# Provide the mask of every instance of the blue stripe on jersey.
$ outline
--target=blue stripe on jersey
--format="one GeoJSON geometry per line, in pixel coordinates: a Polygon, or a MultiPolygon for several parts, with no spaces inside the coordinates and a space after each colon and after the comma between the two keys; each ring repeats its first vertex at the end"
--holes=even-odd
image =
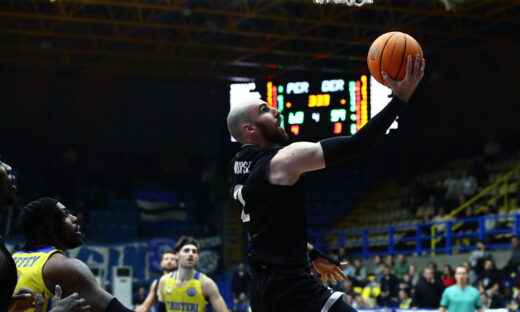
{"type": "Polygon", "coordinates": [[[46,253],[52,251],[57,250],[56,248],[52,247],[43,247],[34,251],[28,252],[31,253],[41,252],[46,253]]]}
{"type": "Polygon", "coordinates": [[[200,272],[196,272],[195,276],[194,274],[194,279],[197,280],[198,280],[200,276],[200,272]]]}
{"type": "Polygon", "coordinates": [[[14,253],[13,255],[21,253],[25,253],[26,254],[42,252],[43,253],[47,253],[51,251],[57,250],[56,248],[52,247],[42,247],[42,248],[31,251],[19,251],[14,253]]]}

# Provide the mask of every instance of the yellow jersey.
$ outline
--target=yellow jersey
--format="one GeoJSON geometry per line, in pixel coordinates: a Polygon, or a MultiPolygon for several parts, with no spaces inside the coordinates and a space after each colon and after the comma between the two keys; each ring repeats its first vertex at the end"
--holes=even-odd
{"type": "Polygon", "coordinates": [[[176,283],[176,279],[177,271],[173,271],[166,279],[162,289],[164,301],[167,312],[201,312],[206,311],[207,301],[202,293],[202,288],[201,279],[204,274],[200,272],[195,271],[191,279],[187,281],[185,285],[179,288],[176,283]]]}
{"type": "MultiPolygon", "coordinates": [[[[23,251],[17,252],[12,255],[17,267],[17,273],[18,277],[15,291],[22,287],[30,288],[43,296],[44,302],[41,312],[47,312],[52,308],[49,300],[53,298],[54,294],[46,286],[44,282],[42,273],[44,264],[46,263],[50,256],[56,253],[60,253],[64,254],[64,252],[53,247],[42,247],[33,251],[23,251]]],[[[33,312],[35,308],[26,310],[29,312],[33,312]]]]}

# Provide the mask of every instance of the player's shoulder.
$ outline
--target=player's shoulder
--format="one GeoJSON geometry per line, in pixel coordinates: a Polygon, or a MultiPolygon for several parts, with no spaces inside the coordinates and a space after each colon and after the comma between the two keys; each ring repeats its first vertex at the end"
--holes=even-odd
{"type": "Polygon", "coordinates": [[[284,147],[280,146],[263,147],[251,144],[247,144],[242,146],[240,151],[236,154],[234,159],[239,160],[254,160],[277,152],[284,147]]]}
{"type": "Polygon", "coordinates": [[[69,258],[61,253],[57,252],[52,255],[48,259],[44,266],[44,270],[50,273],[60,273],[68,274],[66,273],[75,274],[83,274],[91,271],[85,263],[78,259],[73,258],[69,258]]]}
{"type": "Polygon", "coordinates": [[[163,281],[163,282],[170,279],[173,279],[175,274],[176,270],[173,271],[167,274],[165,274],[160,277],[159,282],[163,281]]]}
{"type": "Polygon", "coordinates": [[[214,280],[210,277],[203,273],[199,272],[197,273],[200,273],[199,278],[202,291],[205,295],[211,294],[218,290],[218,287],[214,280]]]}
{"type": "Polygon", "coordinates": [[[475,296],[475,294],[479,296],[480,296],[480,293],[478,289],[473,286],[469,285],[470,286],[467,286],[470,292],[472,292],[475,296]]]}
{"type": "Polygon", "coordinates": [[[90,285],[95,282],[95,278],[87,265],[79,259],[69,258],[60,253],[55,253],[48,259],[43,268],[43,277],[46,284],[51,285],[60,284],[66,288],[73,289],[78,285],[90,285]]]}

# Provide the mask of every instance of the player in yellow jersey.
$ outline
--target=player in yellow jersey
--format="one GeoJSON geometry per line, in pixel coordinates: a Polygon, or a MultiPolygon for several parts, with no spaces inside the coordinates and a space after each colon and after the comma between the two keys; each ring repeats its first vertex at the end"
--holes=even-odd
{"type": "MultiPolygon", "coordinates": [[[[0,312],[8,311],[11,312],[22,312],[31,308],[36,308],[40,309],[43,305],[43,297],[30,288],[20,288],[13,294],[17,281],[17,268],[15,263],[5,246],[0,235],[0,312]]],[[[9,205],[13,205],[16,199],[15,194],[16,193],[15,180],[11,166],[5,163],[0,160],[0,210],[9,205]]],[[[90,307],[86,305],[84,299],[81,299],[77,293],[61,300],[61,288],[57,285],[55,291],[60,293],[53,299],[53,307],[52,312],[84,312],[88,311],[90,307]]]]}
{"type": "Polygon", "coordinates": [[[90,312],[128,312],[132,311],[123,306],[118,300],[99,286],[90,270],[82,261],[66,257],[64,251],[78,247],[82,242],[82,235],[77,219],[63,204],[52,198],[42,198],[25,205],[18,218],[18,227],[20,232],[24,234],[26,241],[22,251],[13,255],[17,267],[18,277],[16,288],[27,287],[32,289],[44,296],[44,308],[41,312],[47,312],[49,308],[49,301],[55,294],[51,292],[59,283],[65,296],[77,292],[90,306],[90,312]]]}
{"type": "Polygon", "coordinates": [[[178,270],[161,277],[159,284],[159,301],[164,303],[168,312],[199,312],[206,311],[207,304],[210,303],[213,311],[218,312],[227,312],[228,310],[215,282],[210,278],[204,274],[195,270],[198,258],[200,247],[199,243],[191,237],[182,236],[176,244],[175,250],[178,255],[178,270]]]}

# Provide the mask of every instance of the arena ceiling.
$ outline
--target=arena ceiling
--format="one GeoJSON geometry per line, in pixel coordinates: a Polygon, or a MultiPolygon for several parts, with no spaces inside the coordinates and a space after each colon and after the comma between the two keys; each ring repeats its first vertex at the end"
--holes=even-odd
{"type": "Polygon", "coordinates": [[[240,0],[4,0],[0,3],[0,67],[11,69],[30,69],[69,70],[115,74],[145,75],[200,79],[239,79],[244,78],[294,76],[305,72],[342,74],[366,68],[366,54],[373,39],[387,31],[398,30],[411,34],[420,42],[427,54],[448,51],[463,51],[489,44],[518,41],[520,30],[520,0],[375,0],[360,7],[337,4],[318,5],[312,0],[274,0],[264,1],[240,0]]]}

